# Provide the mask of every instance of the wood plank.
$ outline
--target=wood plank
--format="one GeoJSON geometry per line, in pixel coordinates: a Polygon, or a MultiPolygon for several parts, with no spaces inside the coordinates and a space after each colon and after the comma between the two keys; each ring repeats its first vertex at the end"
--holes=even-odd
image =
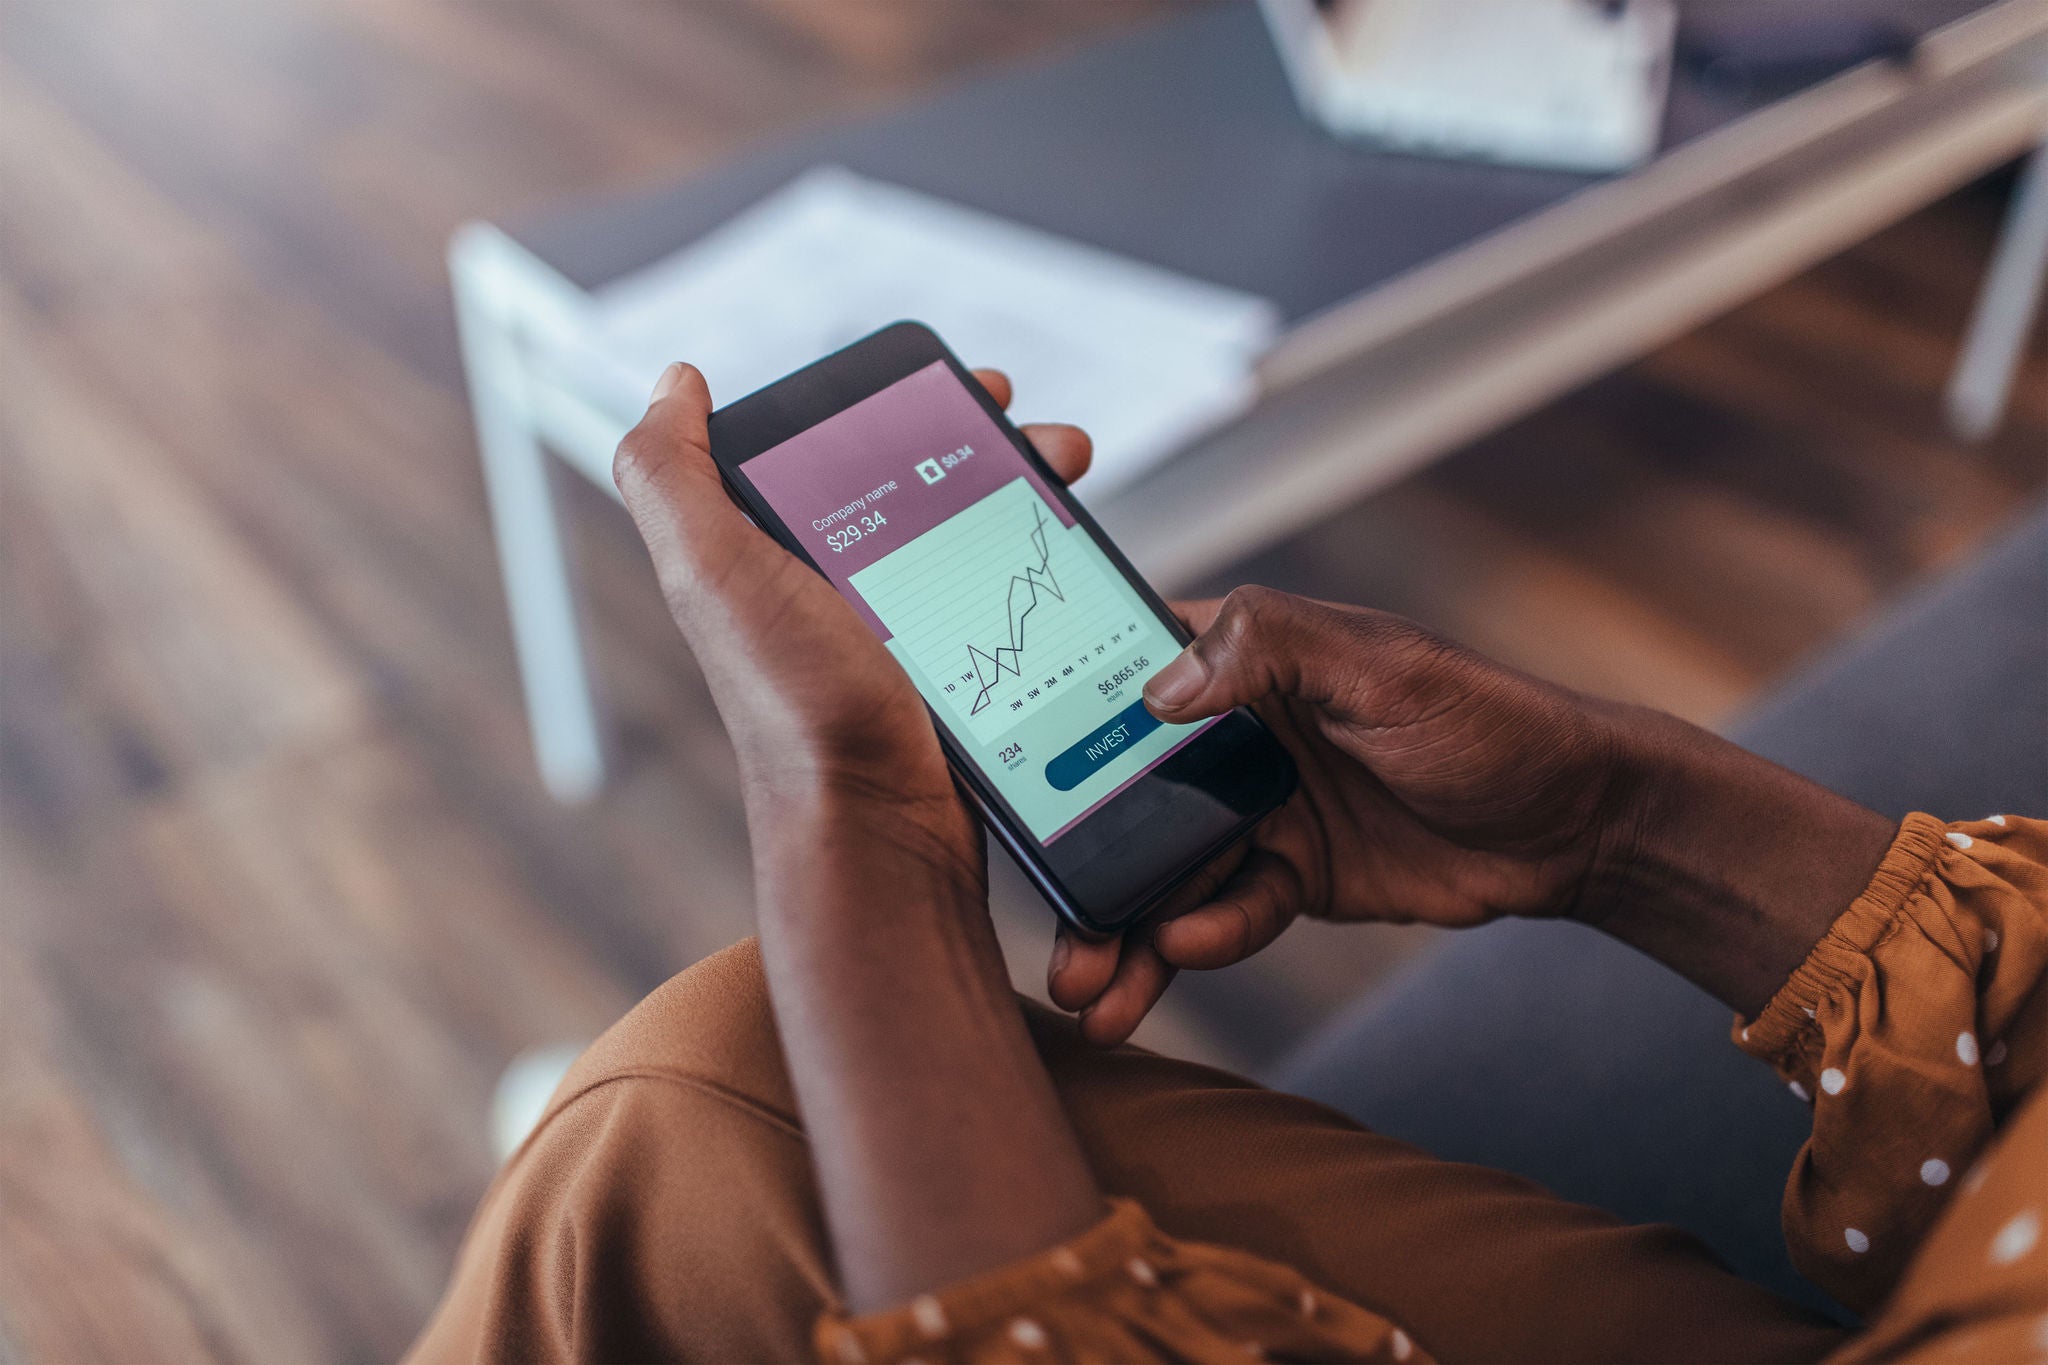
{"type": "Polygon", "coordinates": [[[232,1277],[215,1244],[201,1238],[135,1178],[115,1135],[79,1089],[76,1054],[46,980],[50,970],[22,941],[20,913],[31,897],[54,907],[73,903],[74,890],[36,882],[21,848],[2,844],[10,872],[0,945],[0,1250],[0,1357],[25,1361],[123,1362],[137,1360],[213,1362],[317,1358],[319,1333],[296,1294],[249,1294],[250,1283],[232,1277]]]}
{"type": "MultiPolygon", "coordinates": [[[[50,528],[74,614],[94,622],[93,646],[62,663],[89,706],[152,745],[166,779],[128,798],[127,818],[62,829],[39,841],[40,856],[96,897],[101,915],[55,914],[10,924],[9,943],[30,948],[57,988],[68,1052],[105,1130],[124,1134],[152,1194],[192,1221],[197,1244],[234,1253],[233,1283],[268,1282],[270,1301],[306,1305],[332,1335],[315,1355],[394,1354],[426,1308],[488,1162],[483,1123],[489,1080],[520,1046],[593,1036],[631,1000],[552,914],[527,898],[507,850],[450,813],[411,749],[375,732],[352,676],[262,564],[229,534],[146,439],[107,420],[59,369],[30,362],[36,426],[14,432],[8,449],[56,457],[28,460],[29,512],[50,528]]],[[[0,309],[0,334],[11,353],[35,356],[20,328],[0,309]]],[[[10,671],[34,642],[10,631],[10,671]]]]}

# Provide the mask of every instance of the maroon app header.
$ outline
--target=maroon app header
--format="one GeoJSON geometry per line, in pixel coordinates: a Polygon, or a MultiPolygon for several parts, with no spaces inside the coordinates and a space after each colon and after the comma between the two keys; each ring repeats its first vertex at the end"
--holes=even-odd
{"type": "Polygon", "coordinates": [[[852,575],[1022,475],[1027,478],[1064,526],[1074,524],[1066,509],[942,360],[924,368],[740,465],[742,472],[837,587],[880,634],[888,634],[848,581],[852,575]]]}

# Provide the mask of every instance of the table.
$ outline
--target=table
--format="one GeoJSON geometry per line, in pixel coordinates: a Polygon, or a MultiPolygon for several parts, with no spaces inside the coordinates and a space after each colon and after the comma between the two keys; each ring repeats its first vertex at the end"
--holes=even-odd
{"type": "MultiPolygon", "coordinates": [[[[2048,0],[1804,0],[1888,18],[1921,36],[1910,63],[1871,62],[1769,103],[1675,76],[1662,150],[1646,167],[1611,179],[1377,153],[1335,141],[1300,118],[1256,11],[1248,4],[1198,14],[958,87],[886,116],[797,137],[675,185],[578,204],[508,227],[467,224],[449,252],[466,367],[538,762],[549,789],[567,801],[589,796],[603,781],[603,748],[547,473],[551,455],[610,490],[610,452],[636,414],[600,410],[545,358],[580,326],[583,292],[670,253],[809,166],[827,161],[1275,300],[1288,327],[1258,367],[1259,400],[1250,412],[1091,508],[1141,569],[1166,591],[1274,541],[1715,316],[2041,143],[2048,132],[2048,0]]],[[[1993,421],[2048,249],[2048,159],[2040,156],[2020,197],[1956,386],[1959,421],[1993,421]]],[[[1720,0],[1687,19],[1709,23],[1769,0],[1720,0]]]]}

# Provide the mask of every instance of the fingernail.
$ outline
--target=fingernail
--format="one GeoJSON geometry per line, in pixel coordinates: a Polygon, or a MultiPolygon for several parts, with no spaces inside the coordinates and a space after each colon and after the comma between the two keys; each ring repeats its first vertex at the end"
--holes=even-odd
{"type": "Polygon", "coordinates": [[[1201,691],[1207,680],[1207,669],[1202,660],[1190,648],[1184,650],[1145,684],[1143,694],[1146,701],[1156,707],[1175,709],[1191,700],[1201,691]]]}
{"type": "Polygon", "coordinates": [[[650,406],[666,397],[680,381],[682,370],[681,362],[672,362],[663,370],[654,387],[649,402],[650,406]]]}
{"type": "Polygon", "coordinates": [[[1063,932],[1056,939],[1055,944],[1051,952],[1048,972],[1049,977],[1056,980],[1063,972],[1071,955],[1071,942],[1063,932]]]}

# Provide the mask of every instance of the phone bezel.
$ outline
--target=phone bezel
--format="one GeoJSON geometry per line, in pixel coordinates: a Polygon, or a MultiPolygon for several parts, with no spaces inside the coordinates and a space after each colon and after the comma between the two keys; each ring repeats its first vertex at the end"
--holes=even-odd
{"type": "MultiPolygon", "coordinates": [[[[1057,849],[1038,842],[927,698],[925,703],[957,781],[992,830],[1062,917],[1090,938],[1111,935],[1128,926],[1284,802],[1295,788],[1292,758],[1259,720],[1244,708],[1229,713],[1085,819],[1100,820],[1143,791],[1154,804],[1171,799],[1173,792],[1147,790],[1155,782],[1197,790],[1236,814],[1229,822],[1218,821],[1188,854],[1143,877],[1147,888],[1106,917],[1084,903],[1068,884],[1087,862],[1062,868],[1057,849]],[[1245,762],[1219,762],[1220,746],[1248,749],[1245,762]]],[[[1192,638],[1178,617],[1141,576],[969,371],[929,327],[907,321],[888,326],[714,412],[710,419],[710,451],[729,493],[754,522],[823,577],[823,569],[742,472],[744,463],[832,416],[941,360],[1181,646],[1192,638]]],[[[1146,823],[1178,824],[1161,808],[1146,823]]]]}

